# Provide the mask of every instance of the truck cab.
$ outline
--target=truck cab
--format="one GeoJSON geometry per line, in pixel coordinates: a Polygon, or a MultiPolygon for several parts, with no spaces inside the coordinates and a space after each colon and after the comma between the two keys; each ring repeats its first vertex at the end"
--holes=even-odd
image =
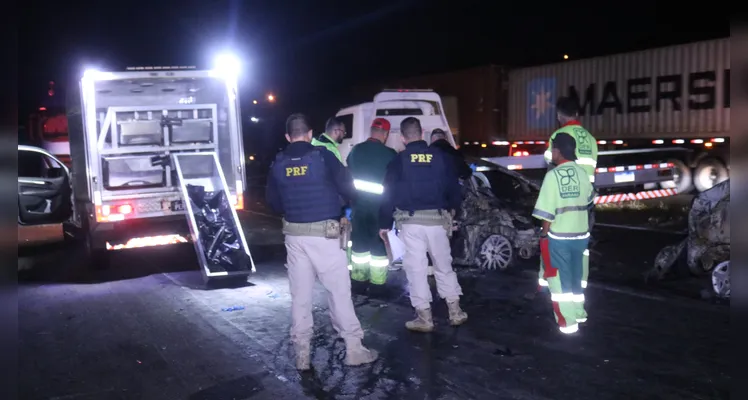
{"type": "MultiPolygon", "coordinates": [[[[196,70],[192,67],[137,67],[121,72],[86,71],[79,83],[79,91],[69,91],[67,112],[72,163],[71,178],[73,184],[75,219],[65,230],[84,241],[92,256],[102,262],[102,257],[109,250],[157,245],[183,241],[195,224],[182,183],[188,181],[204,187],[206,192],[224,190],[234,210],[243,208],[245,181],[243,147],[236,78],[219,70],[196,70]]],[[[192,231],[193,242],[197,233],[192,231]]]]}
{"type": "Polygon", "coordinates": [[[414,117],[420,119],[423,130],[423,139],[430,144],[430,135],[433,130],[439,128],[444,130],[451,144],[455,147],[455,141],[446,118],[441,98],[438,94],[431,90],[385,90],[375,95],[373,101],[344,108],[335,115],[344,122],[347,130],[346,134],[339,148],[344,163],[353,146],[366,140],[370,135],[370,127],[375,118],[386,118],[391,124],[390,134],[386,145],[399,152],[405,148],[400,131],[400,124],[405,118],[414,117]]]}

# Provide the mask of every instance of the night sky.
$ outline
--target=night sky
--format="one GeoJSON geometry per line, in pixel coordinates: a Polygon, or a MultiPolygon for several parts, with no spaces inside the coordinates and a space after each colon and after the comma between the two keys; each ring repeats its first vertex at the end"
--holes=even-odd
{"type": "Polygon", "coordinates": [[[28,113],[46,93],[48,80],[65,82],[82,71],[84,64],[114,70],[135,65],[194,65],[207,69],[211,56],[224,49],[234,49],[245,61],[246,70],[241,84],[243,103],[271,92],[279,97],[274,112],[285,113],[325,105],[327,113],[334,113],[353,84],[391,77],[405,77],[491,63],[515,67],[561,61],[562,54],[569,54],[572,59],[729,36],[728,16],[725,8],[693,7],[683,3],[619,2],[612,8],[600,0],[593,5],[566,1],[543,2],[533,1],[508,2],[379,0],[317,1],[276,0],[272,1],[210,0],[97,1],[79,0],[72,2],[31,0],[24,3],[20,41],[20,90],[21,113],[28,113]]]}

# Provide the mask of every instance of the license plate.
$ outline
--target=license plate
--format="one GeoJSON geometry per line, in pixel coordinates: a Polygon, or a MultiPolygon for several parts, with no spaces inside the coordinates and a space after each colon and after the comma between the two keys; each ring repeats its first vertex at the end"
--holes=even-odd
{"type": "Polygon", "coordinates": [[[632,172],[623,172],[615,173],[614,178],[615,183],[624,183],[631,182],[635,181],[635,174],[632,170],[632,172]]]}
{"type": "Polygon", "coordinates": [[[176,200],[170,202],[170,210],[173,211],[184,211],[185,209],[182,200],[176,200]]]}

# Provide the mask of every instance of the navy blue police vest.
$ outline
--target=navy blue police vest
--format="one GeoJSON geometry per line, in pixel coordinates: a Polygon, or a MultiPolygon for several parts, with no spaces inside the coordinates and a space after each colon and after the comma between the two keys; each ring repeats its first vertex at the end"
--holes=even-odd
{"type": "Polygon", "coordinates": [[[289,222],[300,223],[307,223],[340,218],[342,202],[335,185],[331,178],[319,149],[315,149],[300,157],[291,157],[282,152],[278,154],[273,165],[272,175],[276,182],[284,210],[284,219],[289,222]]]}
{"type": "Polygon", "coordinates": [[[403,210],[410,211],[440,209],[444,208],[446,202],[445,195],[446,173],[442,156],[439,149],[429,148],[424,142],[424,146],[413,146],[405,149],[397,155],[402,158],[401,167],[401,175],[397,185],[395,207],[403,210]]]}

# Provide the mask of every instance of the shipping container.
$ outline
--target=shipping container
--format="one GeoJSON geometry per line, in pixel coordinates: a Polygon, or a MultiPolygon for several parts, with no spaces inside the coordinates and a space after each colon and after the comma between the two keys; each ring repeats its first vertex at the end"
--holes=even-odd
{"type": "Polygon", "coordinates": [[[372,98],[375,94],[385,89],[432,89],[443,98],[456,98],[443,102],[451,128],[456,125],[457,131],[453,130],[453,135],[460,141],[482,141],[488,136],[497,138],[503,130],[501,123],[506,119],[506,85],[507,69],[493,65],[489,65],[452,72],[420,76],[402,79],[393,79],[377,83],[360,86],[354,90],[357,96],[364,99],[372,98]],[[456,104],[458,119],[456,124],[452,120],[453,109],[456,104]]]}
{"type": "Polygon", "coordinates": [[[581,122],[597,139],[621,139],[644,138],[658,139],[691,138],[709,136],[728,136],[730,128],[730,49],[729,38],[725,38],[635,52],[514,70],[509,73],[509,115],[506,139],[511,140],[540,140],[548,137],[549,133],[557,128],[555,101],[560,96],[570,96],[578,102],[581,112],[581,122]]]}

